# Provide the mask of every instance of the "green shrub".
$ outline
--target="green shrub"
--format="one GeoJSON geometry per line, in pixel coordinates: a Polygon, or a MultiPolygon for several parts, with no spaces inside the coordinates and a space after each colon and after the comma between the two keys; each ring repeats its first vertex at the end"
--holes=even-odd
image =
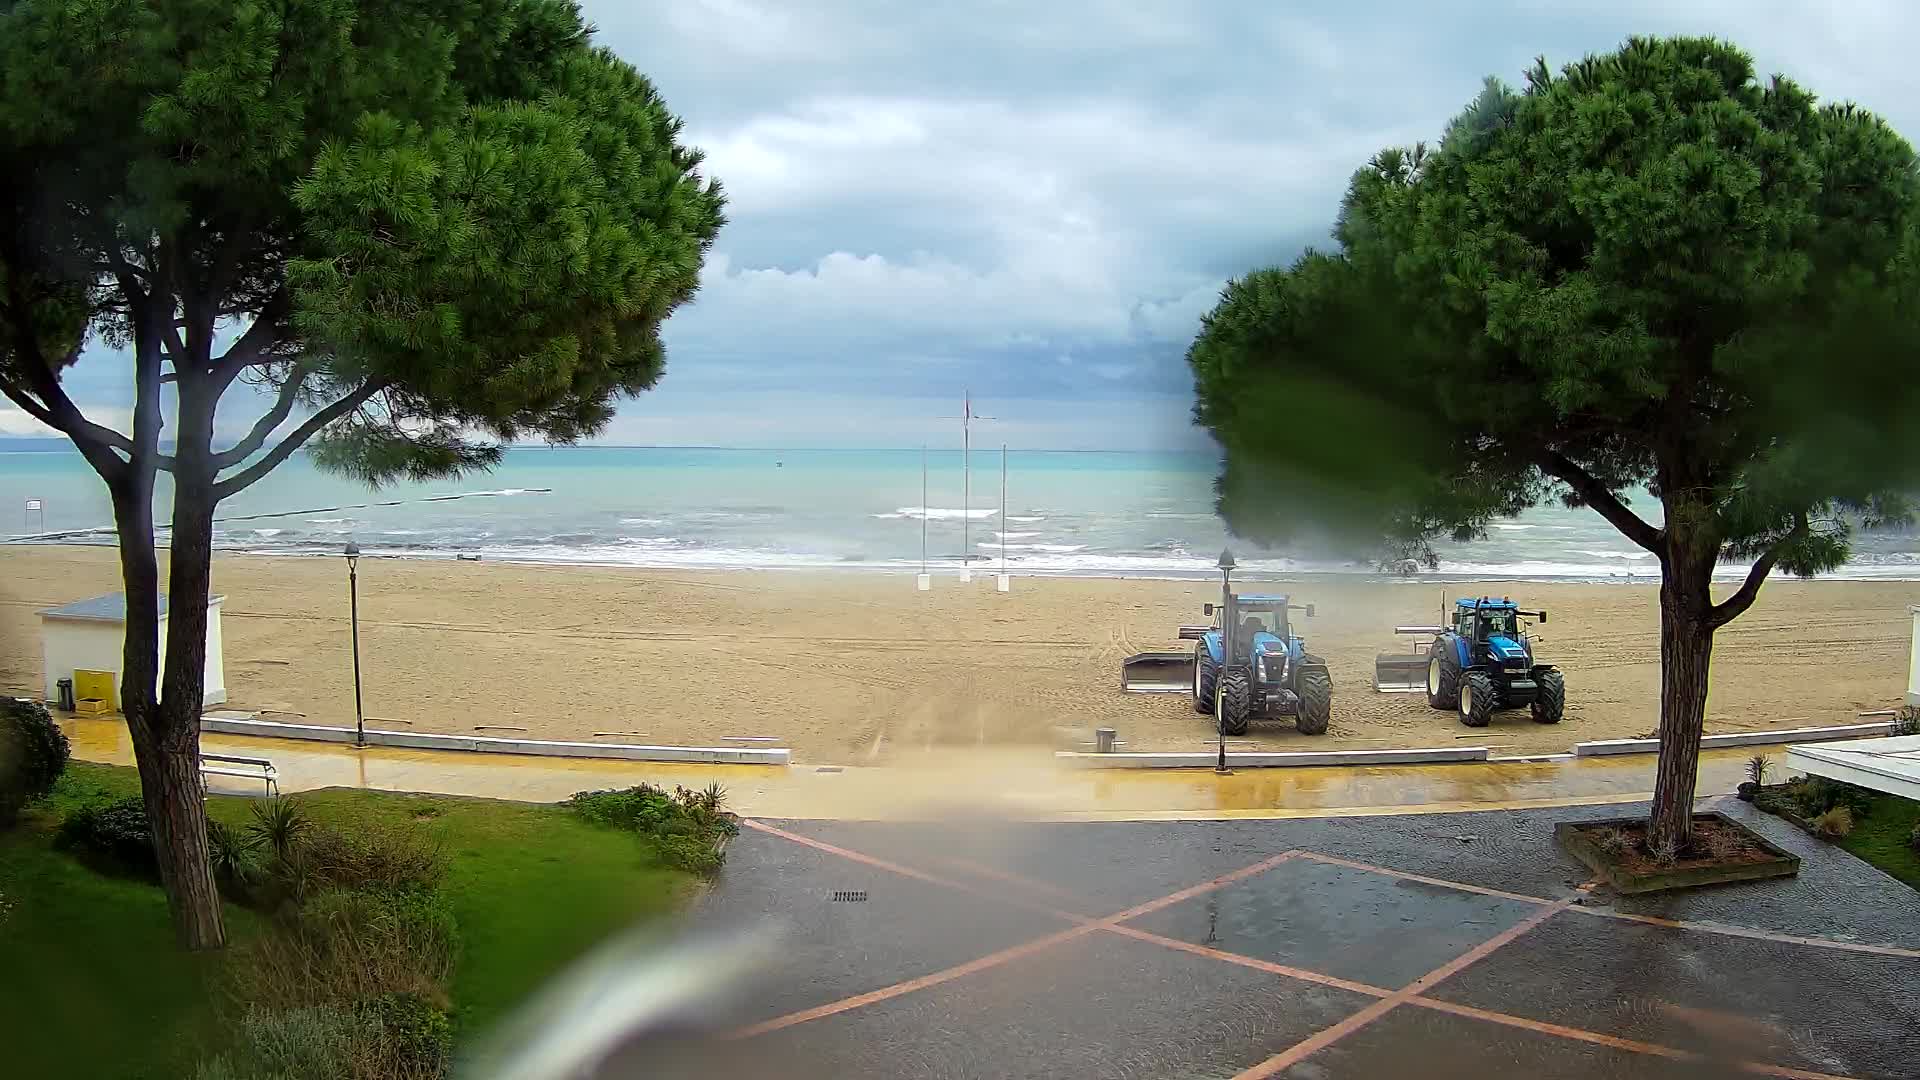
{"type": "Polygon", "coordinates": [[[28,700],[0,696],[0,828],[14,823],[21,808],[30,800],[43,797],[49,793],[69,762],[70,748],[66,735],[55,723],[43,705],[28,700]]]}
{"type": "Polygon", "coordinates": [[[1815,817],[1811,823],[1814,832],[1823,838],[1830,840],[1838,840],[1847,836],[1853,831],[1854,819],[1852,812],[1845,805],[1836,805],[1815,817]]]}
{"type": "Polygon", "coordinates": [[[451,1027],[444,1013],[415,997],[384,995],[370,1001],[348,1005],[307,1006],[275,1011],[251,1007],[241,1020],[233,1049],[200,1065],[195,1080],[436,1080],[446,1074],[450,1056],[451,1027]]]}
{"type": "Polygon", "coordinates": [[[358,1006],[361,1015],[372,1020],[380,1032],[380,1057],[387,1067],[383,1075],[397,1077],[438,1077],[444,1074],[451,1060],[453,1039],[451,1023],[447,1013],[417,995],[389,993],[358,1006]]]}
{"type": "Polygon", "coordinates": [[[437,887],[445,875],[446,863],[440,848],[416,830],[384,825],[368,825],[351,834],[324,828],[313,829],[301,844],[313,878],[325,886],[352,889],[429,891],[437,887]]]}
{"type": "Polygon", "coordinates": [[[55,845],[105,868],[130,873],[157,880],[158,868],[153,845],[153,835],[142,799],[135,795],[104,806],[83,806],[68,814],[56,831],[55,845]]]}
{"type": "Polygon", "coordinates": [[[306,903],[276,920],[272,928],[241,948],[230,968],[239,1000],[273,1009],[353,1004],[393,993],[413,995],[438,1007],[447,1002],[446,987],[457,952],[458,935],[450,908],[437,894],[413,891],[358,891],[334,889],[311,894],[306,903]]]}
{"type": "Polygon", "coordinates": [[[563,804],[591,823],[633,830],[650,839],[662,863],[694,873],[710,874],[721,866],[720,840],[737,832],[738,826],[724,810],[726,791],[716,783],[696,792],[679,786],[672,794],[646,784],[627,789],[577,792],[563,804]]]}
{"type": "Polygon", "coordinates": [[[1813,819],[1837,807],[1845,807],[1855,819],[1867,816],[1873,800],[1873,793],[1866,789],[1842,782],[1815,776],[1800,778],[1789,783],[1787,794],[1803,817],[1813,819]]]}
{"type": "Polygon", "coordinates": [[[1917,823],[1910,832],[1909,837],[1909,845],[1916,853],[1920,853],[1920,823],[1917,823]]]}

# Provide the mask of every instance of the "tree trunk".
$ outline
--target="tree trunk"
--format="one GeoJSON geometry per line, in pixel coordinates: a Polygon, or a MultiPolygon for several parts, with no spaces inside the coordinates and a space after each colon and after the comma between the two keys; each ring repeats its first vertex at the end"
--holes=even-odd
{"type": "Polygon", "coordinates": [[[190,383],[182,383],[180,398],[169,578],[169,609],[164,671],[153,725],[156,767],[141,769],[162,877],[184,945],[190,949],[217,948],[226,944],[220,902],[210,867],[198,746],[204,693],[214,507],[211,450],[211,407],[190,383]]]}
{"type": "Polygon", "coordinates": [[[1700,742],[1703,733],[1713,639],[1711,577],[1716,554],[1684,534],[1670,537],[1670,547],[1664,559],[1661,595],[1661,707],[1659,731],[1660,746],[1654,799],[1647,836],[1649,848],[1655,853],[1688,851],[1693,841],[1692,820],[1700,742]]]}

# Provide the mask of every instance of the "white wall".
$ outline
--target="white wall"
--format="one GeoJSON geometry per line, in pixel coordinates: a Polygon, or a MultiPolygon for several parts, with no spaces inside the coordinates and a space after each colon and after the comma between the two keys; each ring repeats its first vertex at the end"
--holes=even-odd
{"type": "MultiPolygon", "coordinates": [[[[75,669],[112,671],[118,687],[123,675],[124,623],[112,621],[42,618],[42,630],[46,701],[58,701],[58,679],[71,678],[75,669]]],[[[228,696],[224,683],[223,636],[220,606],[217,601],[210,606],[205,667],[203,705],[224,703],[228,696]]],[[[165,626],[157,644],[159,665],[163,671],[165,660],[165,626]]]]}

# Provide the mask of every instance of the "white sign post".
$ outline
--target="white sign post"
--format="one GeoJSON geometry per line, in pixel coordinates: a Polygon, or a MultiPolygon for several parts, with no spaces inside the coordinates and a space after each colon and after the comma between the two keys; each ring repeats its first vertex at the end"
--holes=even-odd
{"type": "Polygon", "coordinates": [[[23,530],[31,531],[31,520],[28,516],[36,513],[40,514],[40,531],[45,532],[45,519],[44,500],[37,498],[27,498],[25,502],[25,510],[23,514],[23,530]]]}

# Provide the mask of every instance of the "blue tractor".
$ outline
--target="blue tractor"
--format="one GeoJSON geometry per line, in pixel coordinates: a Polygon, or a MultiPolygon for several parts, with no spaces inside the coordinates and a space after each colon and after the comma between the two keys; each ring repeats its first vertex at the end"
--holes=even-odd
{"type": "Polygon", "coordinates": [[[1305,641],[1292,633],[1287,612],[1299,609],[1312,618],[1315,606],[1293,607],[1284,595],[1228,594],[1224,605],[1206,604],[1203,612],[1215,620],[1210,626],[1181,627],[1180,637],[1198,641],[1194,650],[1192,688],[1194,710],[1202,714],[1215,713],[1219,731],[1226,735],[1244,735],[1255,717],[1294,716],[1299,733],[1311,735],[1325,734],[1330,720],[1332,691],[1330,675],[1323,659],[1305,651],[1305,641]],[[1230,642],[1230,656],[1222,638],[1230,642]]]}
{"type": "Polygon", "coordinates": [[[1563,718],[1566,695],[1563,675],[1554,665],[1536,663],[1532,644],[1520,622],[1525,617],[1547,622],[1547,612],[1520,611],[1512,600],[1481,598],[1459,598],[1453,606],[1451,623],[1440,628],[1428,652],[1426,691],[1431,708],[1457,710],[1461,723],[1469,727],[1486,727],[1494,710],[1527,707],[1536,723],[1555,724],[1563,718]]]}

